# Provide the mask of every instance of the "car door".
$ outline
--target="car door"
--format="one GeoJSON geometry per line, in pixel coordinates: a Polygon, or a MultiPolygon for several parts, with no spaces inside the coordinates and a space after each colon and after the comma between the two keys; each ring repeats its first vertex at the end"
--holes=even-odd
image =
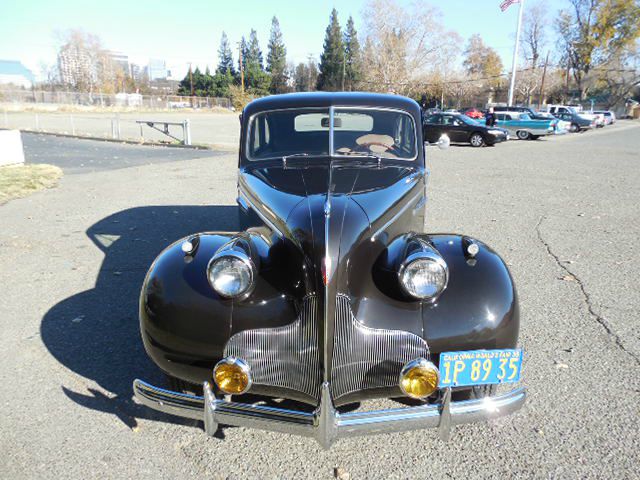
{"type": "Polygon", "coordinates": [[[424,140],[433,143],[437,141],[442,134],[442,114],[432,114],[427,116],[424,120],[423,125],[423,132],[424,140]]]}
{"type": "Polygon", "coordinates": [[[497,113],[495,114],[496,118],[496,126],[509,130],[510,130],[508,120],[510,120],[511,119],[510,115],[503,113],[497,113]]]}
{"type": "Polygon", "coordinates": [[[460,120],[453,115],[442,115],[442,133],[447,134],[452,142],[468,142],[468,137],[467,126],[460,120]]]}

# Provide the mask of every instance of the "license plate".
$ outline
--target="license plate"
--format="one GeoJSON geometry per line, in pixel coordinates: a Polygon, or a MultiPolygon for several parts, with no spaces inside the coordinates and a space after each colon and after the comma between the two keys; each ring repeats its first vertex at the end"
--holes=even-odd
{"type": "Polygon", "coordinates": [[[440,378],[439,387],[454,387],[518,382],[520,378],[522,362],[522,349],[501,349],[499,350],[485,350],[446,352],[440,353],[440,378]]]}

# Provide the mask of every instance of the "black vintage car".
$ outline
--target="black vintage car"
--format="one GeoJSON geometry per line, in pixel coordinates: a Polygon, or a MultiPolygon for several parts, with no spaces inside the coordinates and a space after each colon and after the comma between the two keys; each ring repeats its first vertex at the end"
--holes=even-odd
{"type": "Polygon", "coordinates": [[[315,437],[325,448],[341,437],[436,427],[446,436],[451,425],[483,420],[517,411],[526,400],[523,387],[497,393],[495,386],[519,381],[522,353],[517,347],[519,324],[518,299],[509,271],[497,253],[481,241],[460,234],[423,234],[427,175],[419,104],[405,97],[373,94],[317,93],[273,96],[253,101],[242,111],[237,198],[242,216],[242,232],[199,232],[172,243],[151,265],[140,294],[140,327],[147,354],[173,379],[171,390],[135,380],[135,398],[156,410],[204,421],[205,430],[213,435],[221,425],[252,427],[315,437]],[[391,410],[353,410],[354,403],[380,397],[400,398],[405,405],[391,410]],[[275,399],[287,399],[286,407],[275,399]]]}
{"type": "Polygon", "coordinates": [[[484,145],[492,146],[508,139],[508,132],[502,128],[485,126],[484,120],[475,120],[461,114],[444,112],[425,116],[423,124],[423,133],[426,141],[433,142],[440,138],[443,135],[447,135],[451,142],[462,143],[468,143],[475,147],[480,147],[484,145]]]}

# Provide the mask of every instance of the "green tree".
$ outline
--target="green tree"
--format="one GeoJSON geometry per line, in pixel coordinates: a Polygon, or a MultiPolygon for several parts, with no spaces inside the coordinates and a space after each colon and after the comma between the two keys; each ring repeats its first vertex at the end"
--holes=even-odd
{"type": "Polygon", "coordinates": [[[288,91],[288,86],[287,84],[288,78],[286,70],[286,49],[283,38],[277,18],[273,16],[272,21],[267,57],[267,70],[271,75],[271,85],[270,92],[276,94],[288,91]]]}
{"type": "Polygon", "coordinates": [[[260,48],[256,30],[252,29],[250,33],[249,40],[247,46],[245,63],[253,63],[257,65],[262,69],[264,69],[263,60],[263,56],[262,52],[260,48]]]}
{"type": "Polygon", "coordinates": [[[246,55],[243,55],[244,71],[245,87],[247,91],[256,96],[261,96],[268,95],[271,87],[271,75],[264,71],[262,60],[262,54],[257,37],[256,31],[252,29],[250,35],[246,48],[246,55]]]}
{"type": "Polygon", "coordinates": [[[241,70],[246,69],[247,58],[248,54],[248,46],[246,40],[244,36],[242,36],[239,47],[240,53],[238,60],[238,75],[241,70]]]}
{"type": "Polygon", "coordinates": [[[319,90],[334,91],[340,90],[342,86],[345,67],[345,52],[341,30],[336,9],[334,8],[331,13],[329,26],[327,26],[323,48],[323,52],[321,55],[318,82],[317,86],[319,90]]]}
{"type": "Polygon", "coordinates": [[[209,96],[220,97],[224,97],[229,98],[231,94],[230,88],[234,83],[234,77],[229,69],[224,72],[217,72],[213,75],[211,85],[209,92],[209,96]]]}
{"type": "Polygon", "coordinates": [[[318,77],[318,70],[316,62],[312,59],[309,59],[308,63],[301,62],[295,67],[294,74],[294,79],[295,91],[302,92],[315,90],[318,77]]]}
{"type": "Polygon", "coordinates": [[[218,52],[218,64],[216,72],[218,73],[225,74],[226,72],[230,72],[232,76],[235,75],[235,71],[233,59],[232,51],[229,44],[228,38],[225,32],[223,31],[218,52]]]}
{"type": "Polygon", "coordinates": [[[580,99],[585,100],[591,87],[607,69],[607,64],[616,63],[621,59],[628,56],[630,51],[634,49],[640,34],[640,3],[636,0],[568,0],[572,7],[568,10],[562,10],[557,20],[556,28],[562,41],[559,50],[562,61],[570,71],[579,92],[580,99]]]}
{"type": "Polygon", "coordinates": [[[344,45],[346,62],[345,69],[345,90],[351,91],[359,89],[359,85],[362,78],[362,59],[361,50],[356,29],[354,23],[353,18],[350,16],[348,20],[344,37],[344,45]]]}

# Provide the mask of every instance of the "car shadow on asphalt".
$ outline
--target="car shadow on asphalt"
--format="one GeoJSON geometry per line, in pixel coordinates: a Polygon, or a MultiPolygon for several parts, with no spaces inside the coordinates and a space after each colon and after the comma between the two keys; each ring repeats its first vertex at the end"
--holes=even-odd
{"type": "Polygon", "coordinates": [[[52,307],[44,316],[41,326],[41,336],[50,353],[66,368],[96,384],[87,384],[87,391],[80,393],[63,384],[62,389],[69,399],[87,408],[116,415],[130,428],[137,428],[137,419],[153,419],[188,425],[198,425],[197,421],[182,419],[157,412],[137,404],[132,400],[132,382],[137,377],[158,385],[164,385],[164,376],[146,355],[139,332],[138,313],[138,300],[140,289],[149,266],[159,253],[172,242],[193,233],[205,231],[238,231],[238,206],[150,206],[123,210],[100,220],[86,231],[87,236],[105,255],[93,289],[77,293],[52,307]]]}

